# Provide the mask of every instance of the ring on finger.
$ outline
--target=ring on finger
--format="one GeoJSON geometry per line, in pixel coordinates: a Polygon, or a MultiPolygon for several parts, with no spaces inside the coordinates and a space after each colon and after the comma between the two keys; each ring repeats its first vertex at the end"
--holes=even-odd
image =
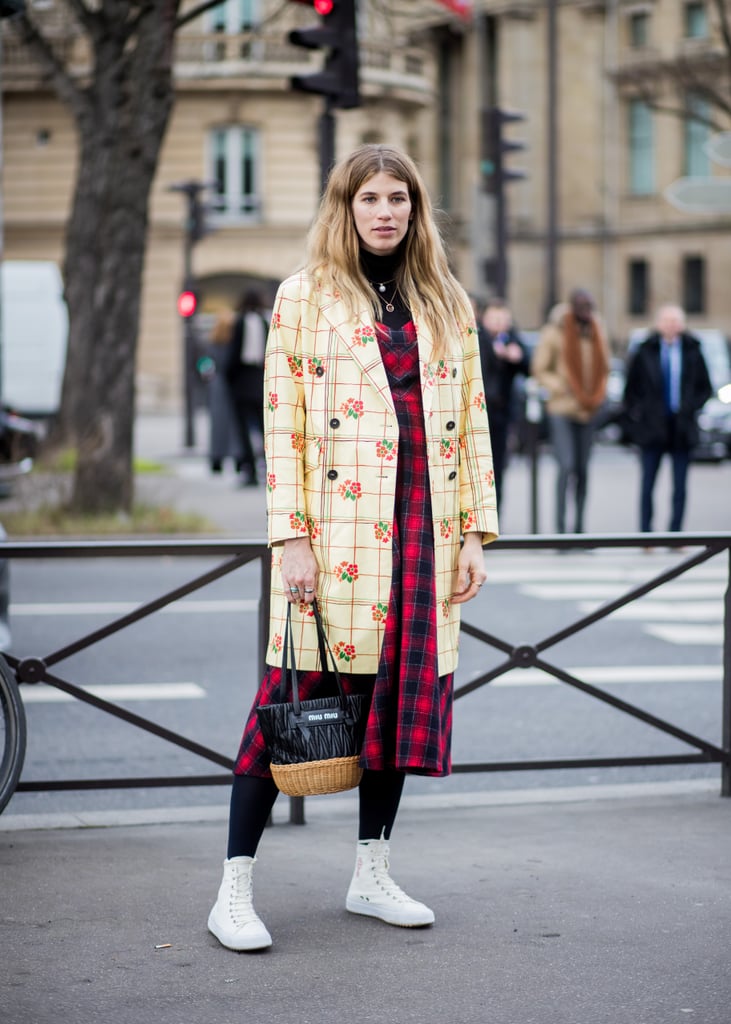
{"type": "Polygon", "coordinates": [[[309,594],[314,593],[314,588],[305,588],[304,592],[305,594],[309,594]]]}
{"type": "Polygon", "coordinates": [[[299,592],[299,588],[296,586],[290,586],[289,590],[290,590],[291,593],[295,593],[299,592]]]}

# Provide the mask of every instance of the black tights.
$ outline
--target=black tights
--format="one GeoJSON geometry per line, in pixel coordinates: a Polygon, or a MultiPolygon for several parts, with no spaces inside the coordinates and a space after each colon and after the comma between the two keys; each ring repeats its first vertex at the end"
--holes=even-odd
{"type": "MultiPolygon", "coordinates": [[[[230,807],[228,848],[227,857],[254,856],[279,791],[271,778],[236,775],[233,782],[230,807]]],[[[359,788],[359,839],[389,838],[397,813],[405,779],[404,773],[391,769],[383,771],[365,770],[359,788]]]]}

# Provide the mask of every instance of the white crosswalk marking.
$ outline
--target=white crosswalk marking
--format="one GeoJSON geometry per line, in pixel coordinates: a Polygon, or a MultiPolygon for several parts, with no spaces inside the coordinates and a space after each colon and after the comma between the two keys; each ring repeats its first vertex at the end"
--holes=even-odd
{"type": "MultiPolygon", "coordinates": [[[[621,607],[612,613],[612,618],[630,619],[643,621],[654,620],[721,622],[723,618],[723,605],[721,601],[667,602],[644,598],[621,607]]],[[[578,602],[579,611],[591,613],[602,606],[603,602],[578,602]]]]}
{"type": "Polygon", "coordinates": [[[683,646],[722,645],[723,641],[723,624],[716,625],[668,625],[649,623],[644,626],[645,632],[669,643],[683,646]]]}
{"type": "MultiPolygon", "coordinates": [[[[551,584],[521,585],[521,592],[529,596],[547,600],[611,600],[621,596],[633,588],[637,581],[625,583],[596,581],[584,583],[579,582],[573,583],[555,582],[551,584]]],[[[672,583],[664,585],[653,592],[655,596],[664,600],[698,600],[723,597],[725,585],[723,580],[706,582],[672,583]]]]}
{"type": "MultiPolygon", "coordinates": [[[[56,602],[34,603],[11,603],[9,611],[11,616],[65,616],[88,615],[123,615],[131,613],[141,606],[142,602],[111,601],[107,602],[56,602]]],[[[154,614],[211,614],[253,612],[257,612],[259,602],[255,599],[239,599],[199,600],[185,599],[166,606],[154,614]]]]}
{"type": "MultiPolygon", "coordinates": [[[[205,690],[194,682],[165,683],[103,684],[79,687],[92,695],[112,702],[147,701],[154,700],[159,701],[200,699],[206,696],[205,690]]],[[[72,695],[49,685],[39,684],[30,685],[24,684],[19,688],[24,703],[57,703],[76,700],[72,695]]]]}
{"type": "MultiPolygon", "coordinates": [[[[606,604],[679,564],[680,555],[631,553],[622,550],[610,554],[564,557],[559,559],[507,562],[488,563],[488,583],[497,586],[514,583],[522,596],[545,602],[567,602],[574,605],[578,614],[592,614],[606,604]]],[[[636,622],[646,634],[673,645],[716,646],[723,644],[724,599],[729,583],[727,558],[719,557],[692,568],[686,573],[656,588],[646,595],[613,611],[607,621],[636,622]]],[[[520,673],[515,677],[524,681],[512,684],[506,679],[502,685],[530,685],[525,674],[520,673]]]]}
{"type": "MultiPolygon", "coordinates": [[[[722,679],[722,669],[720,665],[672,665],[584,666],[567,668],[567,672],[590,684],[599,686],[644,683],[720,683],[722,679]]],[[[510,687],[564,685],[561,681],[537,668],[511,670],[488,684],[492,687],[510,687]]],[[[473,679],[479,674],[475,672],[473,679]]]]}

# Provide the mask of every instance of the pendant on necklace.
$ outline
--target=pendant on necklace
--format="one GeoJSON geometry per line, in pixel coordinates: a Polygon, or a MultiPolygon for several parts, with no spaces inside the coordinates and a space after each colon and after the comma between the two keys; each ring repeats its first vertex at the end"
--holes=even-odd
{"type": "Polygon", "coordinates": [[[390,313],[394,312],[395,307],[394,306],[392,302],[391,302],[386,301],[385,306],[386,310],[390,313]]]}
{"type": "Polygon", "coordinates": [[[386,289],[385,283],[381,283],[378,285],[378,289],[380,293],[385,293],[386,289]]]}

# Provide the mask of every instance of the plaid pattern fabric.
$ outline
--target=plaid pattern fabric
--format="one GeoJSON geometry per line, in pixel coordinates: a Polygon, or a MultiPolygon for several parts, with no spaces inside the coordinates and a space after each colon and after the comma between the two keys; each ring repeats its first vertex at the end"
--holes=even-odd
{"type": "Polygon", "coordinates": [[[452,672],[439,679],[438,666],[434,544],[425,429],[421,397],[417,340],[414,325],[408,324],[400,331],[389,332],[379,326],[378,339],[399,422],[399,452],[394,519],[392,586],[384,640],[361,759],[365,767],[383,769],[393,766],[401,770],[433,775],[447,775],[450,769],[452,672]]]}
{"type": "MultiPolygon", "coordinates": [[[[415,325],[409,324],[401,331],[389,332],[379,324],[378,341],[399,422],[399,450],[392,538],[392,585],[377,676],[360,674],[342,675],[346,692],[374,693],[360,763],[371,770],[395,767],[402,771],[439,776],[450,773],[453,673],[438,677],[434,544],[427,460],[427,445],[421,396],[419,359],[415,325]]],[[[246,724],[235,767],[236,774],[269,775],[269,757],[259,729],[255,707],[277,701],[282,669],[270,666],[263,681],[246,724]]],[[[300,673],[300,690],[304,700],[314,695],[322,683],[322,674],[318,670],[300,673]]]]}

